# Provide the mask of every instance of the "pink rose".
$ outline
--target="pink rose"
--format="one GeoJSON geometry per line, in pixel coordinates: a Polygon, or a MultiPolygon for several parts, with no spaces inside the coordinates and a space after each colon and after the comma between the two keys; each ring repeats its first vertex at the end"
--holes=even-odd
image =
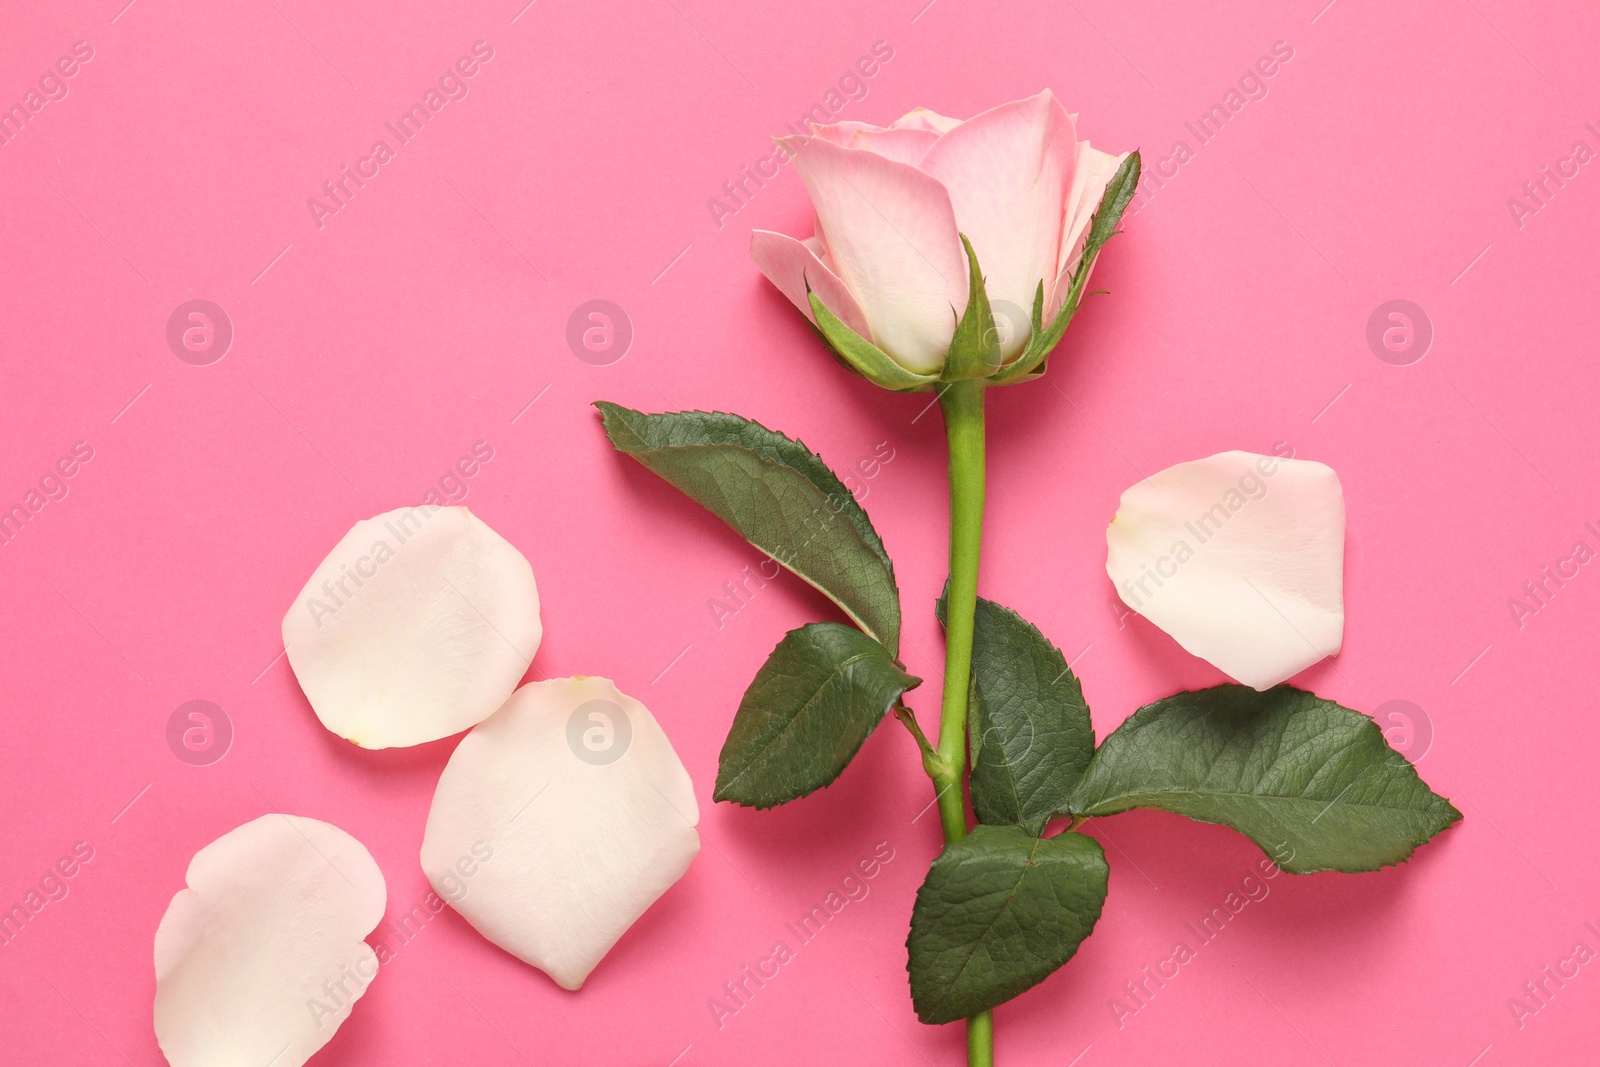
{"type": "Polygon", "coordinates": [[[924,388],[939,377],[986,377],[1015,380],[1040,362],[1060,335],[1054,320],[1076,300],[1095,254],[1116,225],[1111,216],[1097,244],[1091,238],[1091,220],[1116,177],[1109,203],[1119,217],[1137,182],[1137,157],[1108,155],[1077,139],[1074,120],[1048,89],[1035,96],[1001,105],[963,122],[918,108],[885,128],[852,121],[813,127],[814,137],[783,137],[818,213],[816,236],[803,240],[760,229],[752,234],[751,255],[761,271],[817,324],[838,354],[859,371],[893,388],[924,388]],[[987,334],[986,371],[952,367],[964,335],[957,330],[975,290],[987,293],[987,334]],[[962,245],[965,236],[981,269],[981,285],[962,245]],[[812,294],[829,314],[819,318],[810,302],[812,294]]]}

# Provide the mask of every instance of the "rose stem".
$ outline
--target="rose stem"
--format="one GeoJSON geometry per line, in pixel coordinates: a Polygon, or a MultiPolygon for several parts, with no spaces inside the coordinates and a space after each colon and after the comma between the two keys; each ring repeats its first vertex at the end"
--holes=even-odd
{"type": "MultiPolygon", "coordinates": [[[[941,719],[936,761],[931,762],[945,842],[961,841],[967,834],[963,781],[966,768],[967,715],[978,574],[985,496],[985,460],[984,381],[969,379],[950,383],[939,396],[948,440],[950,500],[949,569],[946,629],[947,646],[941,719]]],[[[985,1011],[968,1019],[968,1067],[993,1067],[993,1028],[991,1012],[985,1011]]]]}

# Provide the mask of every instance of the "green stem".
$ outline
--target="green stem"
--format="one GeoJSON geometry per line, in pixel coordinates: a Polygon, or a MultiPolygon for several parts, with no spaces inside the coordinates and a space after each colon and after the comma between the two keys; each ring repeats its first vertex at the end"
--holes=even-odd
{"type": "MultiPolygon", "coordinates": [[[[941,720],[936,756],[929,769],[936,791],[945,841],[959,841],[968,834],[962,782],[967,765],[967,725],[974,624],[985,495],[985,462],[984,383],[979,380],[960,380],[948,385],[939,397],[948,439],[950,500],[949,583],[946,604],[946,661],[941,720]]],[[[983,1012],[968,1019],[968,1067],[993,1067],[993,1027],[991,1013],[983,1012]]]]}
{"type": "Polygon", "coordinates": [[[978,380],[960,380],[949,384],[940,396],[948,440],[950,498],[949,583],[946,601],[946,657],[941,719],[937,750],[940,764],[933,775],[946,842],[960,841],[967,833],[962,783],[966,765],[967,721],[974,620],[985,493],[984,383],[978,380]]]}
{"type": "Polygon", "coordinates": [[[994,1062],[993,1049],[993,1025],[992,1012],[986,1011],[968,1019],[967,1043],[969,1067],[993,1067],[994,1062]]]}

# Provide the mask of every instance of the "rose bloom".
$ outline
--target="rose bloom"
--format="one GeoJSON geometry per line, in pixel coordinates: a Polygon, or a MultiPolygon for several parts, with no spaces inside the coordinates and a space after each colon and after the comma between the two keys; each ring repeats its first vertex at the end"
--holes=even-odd
{"type": "Polygon", "coordinates": [[[829,311],[908,371],[938,375],[969,297],[969,268],[960,235],[971,241],[999,330],[1002,359],[1009,361],[1027,345],[1035,296],[1043,285],[1045,325],[1050,323],[1066,298],[1091,219],[1122,159],[1077,140],[1074,119],[1048,89],[1030,98],[1003,104],[962,122],[919,108],[884,128],[853,121],[813,127],[813,136],[779,139],[791,153],[817,211],[816,235],[804,240],[769,231],[753,231],[751,253],[759,269],[809,317],[808,285],[829,311]]]}

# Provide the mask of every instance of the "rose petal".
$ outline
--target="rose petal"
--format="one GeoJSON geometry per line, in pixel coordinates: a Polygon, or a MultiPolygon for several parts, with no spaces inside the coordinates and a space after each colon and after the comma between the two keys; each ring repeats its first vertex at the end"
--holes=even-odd
{"type": "Polygon", "coordinates": [[[156,931],[154,1026],[160,1048],[172,1067],[213,1067],[222,1063],[299,1067],[331,1039],[380,968],[376,955],[362,939],[377,926],[385,910],[386,890],[382,874],[366,849],[343,830],[315,819],[271,813],[235,829],[198,851],[188,867],[185,889],[175,894],[156,931]]]}
{"type": "Polygon", "coordinates": [[[463,507],[422,506],[400,509],[357,523],[317,568],[282,623],[289,664],[324,726],[360,746],[374,749],[419,744],[463,731],[491,715],[513,691],[535,654],[541,637],[538,594],[531,568],[521,553],[463,507]]]}
{"type": "MultiPolygon", "coordinates": [[[[1010,319],[1028,323],[1040,283],[1051,289],[1057,276],[1062,216],[1074,170],[1076,147],[1073,121],[1048,89],[1033,97],[1005,104],[970,119],[943,135],[924,157],[920,167],[948,188],[959,230],[971,241],[983,274],[991,306],[1004,307],[1010,319]]],[[[1006,330],[1002,357],[1010,358],[1027,342],[1029,330],[1006,330]]]]}
{"type": "Polygon", "coordinates": [[[1106,187],[1128,154],[1112,155],[1093,148],[1086,140],[1076,144],[1076,162],[1064,212],[1063,231],[1059,255],[1060,268],[1057,277],[1047,293],[1045,322],[1049,322],[1060,308],[1070,287],[1070,277],[1081,256],[1089,227],[1103,197],[1106,187]]]}
{"type": "Polygon", "coordinates": [[[1172,636],[1184,648],[1258,691],[1272,687],[1341,648],[1344,617],[1342,592],[1345,513],[1341,483],[1333,470],[1322,463],[1231,451],[1172,467],[1126,490],[1107,532],[1107,571],[1124,602],[1172,636]]]}
{"type": "Polygon", "coordinates": [[[603,678],[551,679],[525,685],[499,711],[462,739],[441,777],[428,818],[421,855],[422,866],[435,890],[489,940],[544,972],[564,988],[575,991],[619,938],[686,870],[699,849],[698,810],[691,781],[663,731],[648,710],[603,678]]]}
{"type": "Polygon", "coordinates": [[[962,124],[963,120],[947,117],[929,109],[917,107],[891,124],[891,128],[904,128],[921,129],[940,134],[946,133],[962,124]]]}
{"type": "Polygon", "coordinates": [[[914,166],[918,165],[931,147],[939,140],[939,133],[933,130],[914,126],[882,128],[859,122],[846,121],[826,126],[813,127],[813,134],[842,147],[870,151],[883,157],[914,166]]]}
{"type": "Polygon", "coordinates": [[[833,314],[869,341],[872,337],[866,318],[855,298],[824,260],[818,249],[824,247],[815,238],[805,241],[771,231],[753,230],[750,255],[760,271],[814,323],[815,319],[807,294],[807,283],[833,314]]]}
{"type": "Polygon", "coordinates": [[[834,268],[861,305],[875,343],[904,367],[923,374],[941,369],[959,315],[965,309],[968,293],[968,272],[948,194],[938,181],[912,167],[863,150],[842,148],[823,138],[785,139],[813,202],[834,268]]]}

